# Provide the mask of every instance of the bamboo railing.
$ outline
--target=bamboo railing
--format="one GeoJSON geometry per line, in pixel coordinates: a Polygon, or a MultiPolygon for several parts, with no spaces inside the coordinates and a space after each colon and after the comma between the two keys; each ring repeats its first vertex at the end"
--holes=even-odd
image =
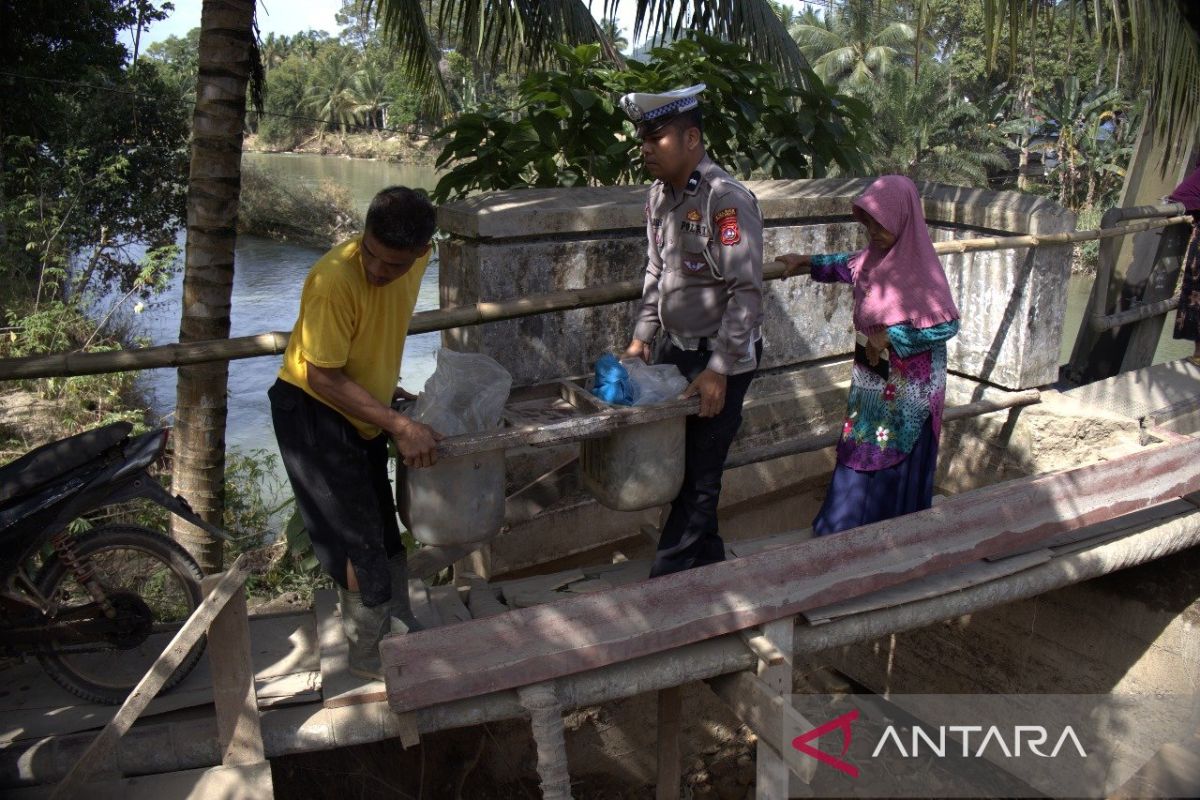
{"type": "MultiPolygon", "coordinates": [[[[11,380],[74,376],[156,368],[170,368],[193,364],[276,355],[285,352],[290,331],[274,331],[244,337],[162,345],[138,349],[94,353],[74,352],[0,360],[0,380],[11,380]]],[[[610,284],[529,296],[522,298],[420,312],[414,315],[409,328],[412,335],[524,317],[550,312],[585,308],[633,300],[641,296],[642,278],[610,284]]],[[[1064,245],[1125,235],[1191,221],[1188,216],[1179,215],[1144,221],[1107,229],[1005,237],[987,237],[937,242],[933,246],[938,254],[956,254],[1044,246],[1064,245]]],[[[785,265],[773,260],[764,267],[764,280],[782,279],[785,265]]]]}

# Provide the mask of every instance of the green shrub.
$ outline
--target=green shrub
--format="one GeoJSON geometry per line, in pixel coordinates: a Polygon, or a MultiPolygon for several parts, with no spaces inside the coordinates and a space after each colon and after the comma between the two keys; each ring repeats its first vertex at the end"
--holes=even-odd
{"type": "Polygon", "coordinates": [[[285,177],[278,173],[243,164],[238,226],[238,233],[267,237],[324,249],[361,231],[362,222],[347,188],[326,181],[314,189],[292,177],[285,177]]]}

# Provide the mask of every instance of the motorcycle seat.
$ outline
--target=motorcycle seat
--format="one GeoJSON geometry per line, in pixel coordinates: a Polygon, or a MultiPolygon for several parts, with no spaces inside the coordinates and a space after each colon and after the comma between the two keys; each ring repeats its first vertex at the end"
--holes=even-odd
{"type": "Polygon", "coordinates": [[[117,422],[44,445],[0,468],[0,504],[23,496],[96,458],[128,437],[132,429],[130,422],[117,422]]]}

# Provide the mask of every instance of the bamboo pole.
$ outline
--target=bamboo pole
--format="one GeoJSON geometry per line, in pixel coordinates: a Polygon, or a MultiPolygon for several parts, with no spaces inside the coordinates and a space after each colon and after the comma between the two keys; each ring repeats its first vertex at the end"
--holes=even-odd
{"type": "MultiPolygon", "coordinates": [[[[232,360],[281,354],[286,348],[290,332],[274,331],[250,336],[155,346],[141,349],[92,353],[74,352],[0,360],[0,380],[11,380],[74,376],[142,369],[169,368],[221,360],[232,360]]],[[[643,281],[639,278],[606,285],[555,292],[515,299],[420,312],[414,315],[408,331],[412,335],[524,317],[550,312],[578,309],[634,300],[641,296],[643,281]]],[[[1031,247],[1061,245],[1119,236],[1190,221],[1189,217],[1179,215],[1100,230],[1006,237],[989,237],[938,242],[934,244],[935,253],[953,254],[1031,247]]],[[[781,279],[786,266],[780,262],[773,261],[764,266],[764,281],[781,279]]]]}
{"type": "MultiPolygon", "coordinates": [[[[842,434],[840,429],[797,438],[732,453],[725,463],[725,470],[801,453],[811,452],[835,445],[840,441],[842,434]]],[[[943,416],[943,424],[1000,410],[1041,403],[1040,392],[1034,388],[991,397],[961,405],[946,407],[943,416]]]]}

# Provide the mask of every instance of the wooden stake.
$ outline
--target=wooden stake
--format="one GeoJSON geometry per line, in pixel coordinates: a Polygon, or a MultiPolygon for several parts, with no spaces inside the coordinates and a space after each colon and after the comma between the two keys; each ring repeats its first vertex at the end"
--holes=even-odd
{"type": "Polygon", "coordinates": [[[241,593],[250,570],[246,554],[242,554],[220,578],[216,585],[176,634],[113,717],[51,794],[52,800],[79,797],[80,790],[96,767],[106,761],[115,744],[134,723],[235,593],[241,593]]]}
{"type": "Polygon", "coordinates": [[[656,800],[680,800],[681,766],[681,705],[682,689],[679,685],[658,690],[657,736],[658,740],[658,773],[656,787],[656,800]]]}
{"type": "MultiPolygon", "coordinates": [[[[773,648],[785,656],[783,662],[775,665],[760,660],[758,668],[758,678],[765,687],[788,702],[792,691],[794,640],[795,618],[788,617],[765,624],[762,629],[762,636],[768,640],[773,648]]],[[[790,770],[780,751],[768,741],[768,737],[759,737],[756,747],[756,774],[755,795],[758,800],[772,800],[789,797],[790,770]]],[[[786,746],[784,731],[776,731],[778,742],[786,746]]]]}
{"type": "MultiPolygon", "coordinates": [[[[211,665],[216,722],[223,766],[255,764],[264,761],[264,751],[254,678],[245,592],[235,591],[209,627],[207,653],[211,665]]],[[[206,595],[214,591],[222,579],[223,575],[211,575],[202,580],[202,589],[206,595]]]]}

